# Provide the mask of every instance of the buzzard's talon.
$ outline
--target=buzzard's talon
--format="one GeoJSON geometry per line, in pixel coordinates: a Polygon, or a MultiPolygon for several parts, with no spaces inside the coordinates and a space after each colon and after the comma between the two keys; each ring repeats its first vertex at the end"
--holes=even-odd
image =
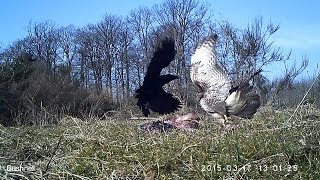
{"type": "Polygon", "coordinates": [[[226,116],[224,113],[224,118],[226,123],[228,120],[227,114],[226,116]]]}
{"type": "Polygon", "coordinates": [[[231,133],[235,132],[235,130],[239,128],[237,125],[228,124],[226,125],[225,126],[223,130],[224,131],[228,133],[230,133],[231,131],[231,133]]]}

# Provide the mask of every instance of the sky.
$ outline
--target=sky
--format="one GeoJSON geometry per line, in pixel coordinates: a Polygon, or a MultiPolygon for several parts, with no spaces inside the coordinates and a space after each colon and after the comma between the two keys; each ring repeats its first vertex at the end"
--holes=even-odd
{"type": "MultiPolygon", "coordinates": [[[[316,71],[319,72],[317,66],[320,61],[320,13],[319,9],[320,5],[320,1],[314,0],[305,1],[297,0],[220,0],[200,0],[200,2],[205,2],[209,4],[215,20],[227,20],[238,27],[246,27],[250,21],[256,17],[261,16],[266,24],[270,21],[274,24],[280,24],[280,29],[272,38],[275,47],[280,47],[285,54],[292,50],[292,59],[297,61],[298,65],[303,56],[309,57],[309,66],[301,77],[308,77],[314,75],[316,71]]],[[[128,15],[130,11],[140,6],[145,7],[151,7],[164,1],[165,0],[61,0],[26,0],[2,0],[0,8],[0,47],[4,48],[16,40],[26,37],[28,24],[31,22],[42,22],[46,20],[51,20],[59,26],[66,26],[72,24],[78,27],[82,27],[88,24],[93,24],[101,20],[106,13],[114,15],[120,15],[124,16],[128,15]]],[[[271,78],[275,78],[284,71],[284,67],[283,63],[277,63],[266,68],[264,73],[271,78]]]]}

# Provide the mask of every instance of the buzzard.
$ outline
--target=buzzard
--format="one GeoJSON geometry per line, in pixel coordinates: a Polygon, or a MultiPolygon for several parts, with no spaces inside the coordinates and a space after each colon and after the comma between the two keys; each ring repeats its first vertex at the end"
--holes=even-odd
{"type": "MultiPolygon", "coordinates": [[[[230,116],[236,116],[251,119],[260,105],[260,97],[249,83],[249,79],[241,83],[237,86],[233,87],[230,80],[219,64],[215,52],[215,46],[217,38],[216,34],[208,36],[201,42],[197,46],[191,57],[191,68],[190,75],[193,83],[199,91],[199,102],[201,107],[220,123],[222,127],[226,127],[225,123],[230,116]]],[[[255,75],[261,72],[261,69],[255,73],[255,75]]]]}
{"type": "Polygon", "coordinates": [[[173,75],[169,74],[161,75],[160,74],[163,68],[167,67],[174,58],[176,53],[174,46],[175,44],[173,38],[166,38],[161,41],[161,45],[156,47],[156,49],[150,62],[147,69],[147,72],[144,78],[143,85],[139,87],[136,91],[135,99],[137,97],[137,104],[142,112],[144,116],[150,115],[150,110],[157,112],[162,115],[163,114],[167,114],[173,112],[182,106],[181,105],[180,101],[171,94],[164,91],[163,86],[168,83],[178,78],[178,76],[173,75]]]}

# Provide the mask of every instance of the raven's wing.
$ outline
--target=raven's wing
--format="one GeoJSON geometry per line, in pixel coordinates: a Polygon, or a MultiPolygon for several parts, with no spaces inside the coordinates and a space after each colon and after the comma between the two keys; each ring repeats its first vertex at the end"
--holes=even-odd
{"type": "Polygon", "coordinates": [[[157,112],[162,115],[163,114],[168,114],[173,112],[177,110],[181,107],[181,105],[180,101],[171,94],[166,92],[162,89],[161,88],[161,92],[157,95],[159,96],[152,97],[152,98],[149,102],[149,108],[155,112],[157,112]]]}
{"type": "Polygon", "coordinates": [[[138,98],[137,104],[142,112],[145,117],[146,115],[146,117],[150,115],[150,109],[155,112],[157,112],[162,115],[163,114],[168,114],[173,112],[181,108],[181,102],[171,94],[166,92],[162,89],[159,91],[161,91],[160,94],[150,97],[147,101],[147,97],[143,96],[142,96],[139,94],[136,95],[136,98],[138,98]]]}
{"type": "Polygon", "coordinates": [[[148,67],[147,72],[144,78],[143,85],[136,90],[136,96],[134,97],[138,99],[137,104],[143,112],[144,116],[148,116],[150,113],[150,109],[161,114],[167,114],[173,112],[179,108],[181,104],[179,100],[175,98],[170,94],[165,92],[162,87],[163,85],[168,83],[173,80],[179,77],[170,74],[164,75],[160,75],[162,69],[169,65],[172,60],[173,60],[176,53],[174,46],[174,41],[171,37],[166,39],[162,40],[161,45],[157,47],[151,60],[148,67]]]}
{"type": "Polygon", "coordinates": [[[174,58],[176,53],[174,46],[175,43],[174,42],[173,38],[167,38],[163,40],[162,39],[161,45],[157,47],[155,51],[147,69],[147,74],[146,72],[145,79],[147,79],[155,76],[159,76],[163,68],[167,67],[174,58]]]}

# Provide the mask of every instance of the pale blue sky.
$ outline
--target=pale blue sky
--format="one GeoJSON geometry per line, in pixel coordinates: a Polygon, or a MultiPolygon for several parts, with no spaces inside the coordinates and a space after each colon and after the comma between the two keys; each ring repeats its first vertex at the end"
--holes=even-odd
{"type": "MultiPolygon", "coordinates": [[[[320,62],[320,9],[320,1],[314,0],[305,1],[279,0],[211,0],[200,0],[211,4],[211,9],[214,14],[214,19],[223,20],[223,19],[231,21],[235,26],[244,27],[256,16],[262,16],[265,22],[271,21],[275,24],[280,24],[280,29],[273,38],[275,45],[281,47],[286,52],[293,50],[292,57],[296,59],[298,64],[302,56],[307,55],[310,59],[310,64],[303,76],[312,75],[316,70],[317,63],[320,62]]],[[[71,24],[79,27],[100,21],[105,13],[116,15],[127,15],[131,10],[141,6],[145,6],[150,7],[155,4],[162,2],[163,0],[103,0],[51,0],[2,0],[0,8],[0,47],[4,48],[10,43],[18,39],[26,36],[26,30],[29,22],[39,22],[47,20],[52,20],[58,25],[63,26],[71,24]]],[[[280,64],[270,66],[270,69],[274,70],[278,73],[283,70],[283,66],[280,64]]]]}

